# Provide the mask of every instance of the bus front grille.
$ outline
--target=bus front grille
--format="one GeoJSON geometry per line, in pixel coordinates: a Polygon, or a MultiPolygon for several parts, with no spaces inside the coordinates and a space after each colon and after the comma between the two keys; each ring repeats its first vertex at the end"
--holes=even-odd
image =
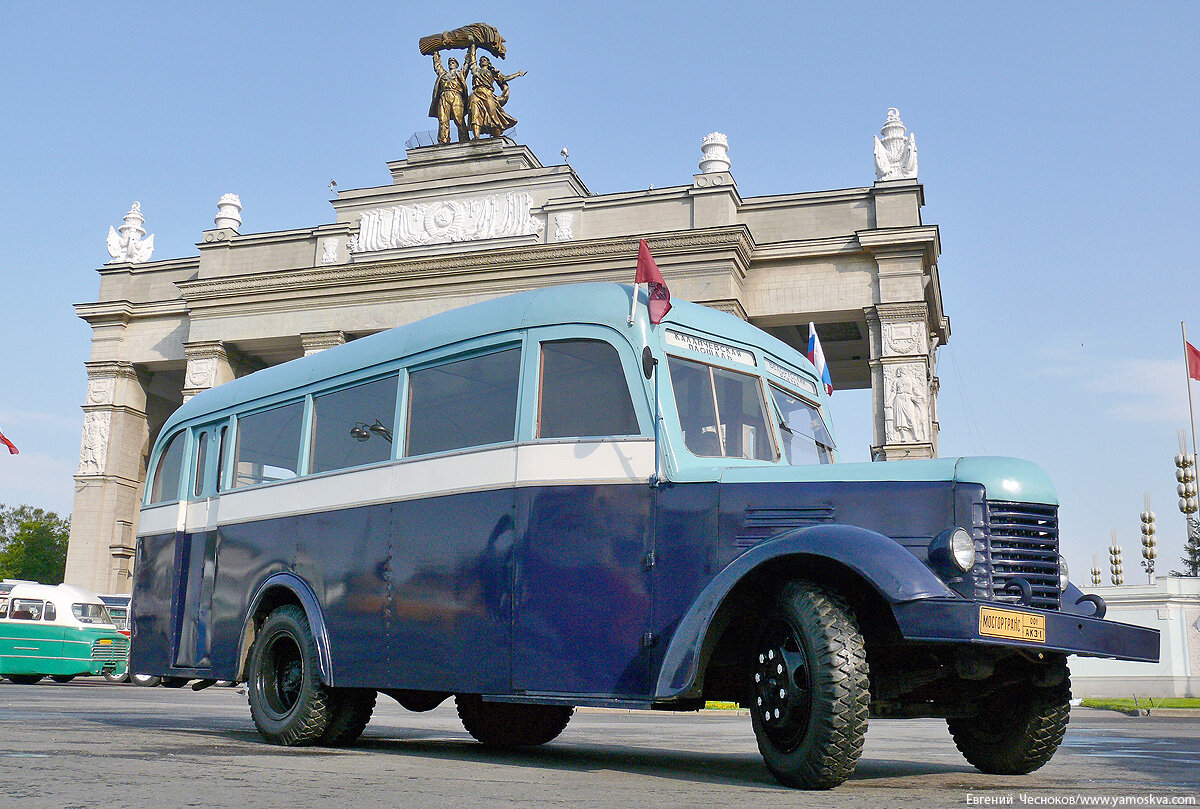
{"type": "Polygon", "coordinates": [[[988,500],[988,548],[992,599],[1015,601],[1019,595],[1016,587],[1009,587],[1010,580],[1020,578],[1028,582],[1032,591],[1029,606],[1047,609],[1059,609],[1061,600],[1059,585],[1059,532],[1056,506],[988,500]]]}
{"type": "Polygon", "coordinates": [[[127,638],[120,637],[111,639],[111,643],[102,643],[102,639],[93,642],[91,649],[91,657],[93,661],[114,662],[123,661],[128,653],[129,642],[127,638]]]}

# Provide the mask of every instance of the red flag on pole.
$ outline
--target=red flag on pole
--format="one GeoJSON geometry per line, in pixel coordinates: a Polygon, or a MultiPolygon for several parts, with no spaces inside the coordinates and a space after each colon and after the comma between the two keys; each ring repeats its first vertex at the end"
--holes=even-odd
{"type": "Polygon", "coordinates": [[[647,283],[648,293],[648,310],[651,324],[659,324],[671,308],[669,290],[650,252],[646,241],[643,238],[640,242],[635,280],[635,284],[647,283]]]}
{"type": "Polygon", "coordinates": [[[1193,346],[1189,342],[1185,341],[1188,369],[1188,374],[1190,378],[1200,381],[1200,350],[1193,346]]]}
{"type": "Polygon", "coordinates": [[[19,451],[15,445],[0,431],[0,443],[7,447],[11,455],[19,454],[19,451]]]}

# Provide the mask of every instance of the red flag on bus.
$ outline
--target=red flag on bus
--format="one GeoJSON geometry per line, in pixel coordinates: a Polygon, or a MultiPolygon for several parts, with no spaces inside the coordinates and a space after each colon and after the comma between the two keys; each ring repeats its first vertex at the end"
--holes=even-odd
{"type": "Polygon", "coordinates": [[[671,308],[669,290],[650,252],[646,241],[643,238],[640,242],[635,280],[635,284],[647,283],[648,293],[648,310],[651,324],[659,324],[671,308]]]}
{"type": "Polygon", "coordinates": [[[19,451],[15,445],[0,431],[0,443],[7,447],[11,455],[19,454],[19,451]]]}

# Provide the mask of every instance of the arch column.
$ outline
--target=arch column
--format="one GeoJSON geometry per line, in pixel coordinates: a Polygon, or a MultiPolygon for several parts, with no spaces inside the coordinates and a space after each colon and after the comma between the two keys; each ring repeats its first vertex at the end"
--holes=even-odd
{"type": "Polygon", "coordinates": [[[867,311],[871,350],[870,362],[874,421],[872,459],[880,461],[937,457],[938,424],[936,417],[936,396],[939,385],[934,372],[934,355],[937,340],[931,340],[927,305],[923,303],[879,304],[867,311]]]}
{"type": "Polygon", "coordinates": [[[88,386],[83,407],[84,423],[72,516],[65,581],[101,593],[130,592],[138,508],[144,477],[149,438],[146,381],[130,361],[94,361],[86,363],[88,386]]]}

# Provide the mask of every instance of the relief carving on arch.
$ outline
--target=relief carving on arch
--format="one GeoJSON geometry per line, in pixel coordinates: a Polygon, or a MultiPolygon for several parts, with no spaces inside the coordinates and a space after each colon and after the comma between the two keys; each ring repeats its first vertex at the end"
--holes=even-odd
{"type": "Polygon", "coordinates": [[[115,396],[116,378],[111,376],[93,377],[89,379],[86,400],[87,404],[94,405],[113,404],[115,396]]]}
{"type": "Polygon", "coordinates": [[[187,364],[185,388],[192,389],[205,389],[214,387],[217,367],[217,360],[214,356],[209,358],[190,359],[187,364]]]}
{"type": "Polygon", "coordinates": [[[884,414],[885,420],[885,439],[888,444],[921,443],[929,441],[930,401],[929,385],[923,364],[913,363],[900,365],[889,365],[884,368],[885,398],[884,414]]]}
{"type": "Polygon", "coordinates": [[[111,428],[111,413],[107,411],[85,413],[82,440],[80,462],[78,475],[104,475],[111,428]]]}
{"type": "Polygon", "coordinates": [[[924,321],[914,322],[892,322],[882,321],[882,328],[884,355],[920,355],[928,353],[926,337],[926,327],[924,321]]]}

